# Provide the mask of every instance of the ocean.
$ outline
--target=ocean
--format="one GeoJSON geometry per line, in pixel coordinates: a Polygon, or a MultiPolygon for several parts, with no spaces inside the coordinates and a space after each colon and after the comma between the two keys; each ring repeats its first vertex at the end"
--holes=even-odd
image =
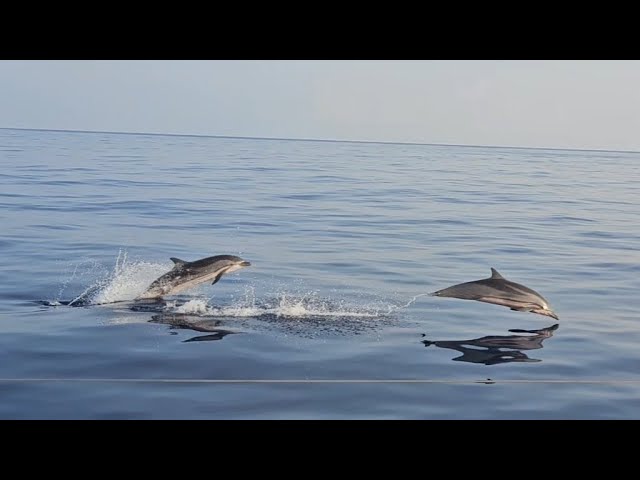
{"type": "Polygon", "coordinates": [[[0,419],[640,419],[640,152],[568,150],[0,129],[0,419]],[[431,292],[459,283],[490,277],[490,268],[543,294],[560,320],[480,302],[429,296],[431,292]],[[151,305],[141,305],[133,299],[173,266],[170,256],[190,261],[225,253],[251,261],[251,266],[151,305]]]}

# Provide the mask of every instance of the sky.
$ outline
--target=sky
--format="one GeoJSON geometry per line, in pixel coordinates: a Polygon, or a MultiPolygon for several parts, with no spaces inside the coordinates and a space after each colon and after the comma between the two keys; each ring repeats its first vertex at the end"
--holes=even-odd
{"type": "Polygon", "coordinates": [[[0,128],[21,128],[279,138],[291,138],[553,148],[567,148],[640,151],[640,61],[572,61],[416,60],[412,61],[300,60],[108,61],[0,60],[0,128]]]}

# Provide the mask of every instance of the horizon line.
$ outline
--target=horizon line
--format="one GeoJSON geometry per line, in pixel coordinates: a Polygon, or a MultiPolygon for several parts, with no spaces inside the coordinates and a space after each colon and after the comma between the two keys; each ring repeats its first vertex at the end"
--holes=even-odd
{"type": "Polygon", "coordinates": [[[0,130],[34,131],[53,132],[76,133],[116,134],[127,135],[143,135],[204,138],[244,139],[257,140],[280,140],[314,142],[347,143],[381,144],[396,145],[450,146],[456,147],[481,148],[489,148],[543,150],[574,151],[604,152],[619,153],[640,153],[640,150],[626,150],[583,148],[551,147],[541,147],[494,145],[460,144],[397,141],[352,140],[325,139],[303,138],[267,137],[231,135],[197,134],[174,133],[137,132],[66,129],[42,128],[0,127],[0,130]]]}

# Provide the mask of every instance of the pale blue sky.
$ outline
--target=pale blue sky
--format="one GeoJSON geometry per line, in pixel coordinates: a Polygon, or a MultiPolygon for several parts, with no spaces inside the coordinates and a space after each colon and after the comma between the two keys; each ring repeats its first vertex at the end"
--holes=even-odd
{"type": "Polygon", "coordinates": [[[265,61],[4,61],[0,61],[0,127],[294,138],[599,149],[640,150],[640,61],[265,61]]]}

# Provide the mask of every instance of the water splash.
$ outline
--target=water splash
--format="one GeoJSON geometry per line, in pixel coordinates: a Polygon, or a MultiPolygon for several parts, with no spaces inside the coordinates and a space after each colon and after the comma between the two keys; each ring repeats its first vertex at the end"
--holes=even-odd
{"type": "Polygon", "coordinates": [[[60,289],[58,299],[47,303],[51,305],[61,305],[78,306],[106,304],[133,300],[152,282],[172,267],[165,264],[161,264],[129,260],[128,253],[124,250],[120,249],[113,268],[109,269],[94,262],[86,273],[99,274],[99,278],[95,280],[78,295],[68,302],[61,301],[60,298],[70,282],[77,276],[82,264],[76,265],[70,278],[65,281],[60,289]]]}
{"type": "MultiPolygon", "coordinates": [[[[73,269],[71,273],[67,278],[62,280],[55,300],[45,301],[41,303],[51,306],[67,305],[72,302],[62,300],[64,293],[69,287],[69,286],[76,278],[90,276],[95,276],[96,274],[105,275],[107,274],[107,269],[94,260],[85,258],[78,261],[73,265],[73,269]]],[[[79,296],[77,298],[88,293],[88,288],[79,296]]]]}
{"type": "Polygon", "coordinates": [[[430,293],[424,293],[416,295],[405,304],[401,305],[389,305],[387,314],[390,314],[394,312],[408,307],[414,303],[418,298],[425,296],[432,296],[432,294],[430,293]]]}
{"type": "Polygon", "coordinates": [[[209,312],[209,306],[206,300],[202,299],[192,299],[181,305],[174,301],[173,304],[167,304],[164,309],[171,311],[175,313],[183,314],[202,315],[207,315],[209,312]]]}

